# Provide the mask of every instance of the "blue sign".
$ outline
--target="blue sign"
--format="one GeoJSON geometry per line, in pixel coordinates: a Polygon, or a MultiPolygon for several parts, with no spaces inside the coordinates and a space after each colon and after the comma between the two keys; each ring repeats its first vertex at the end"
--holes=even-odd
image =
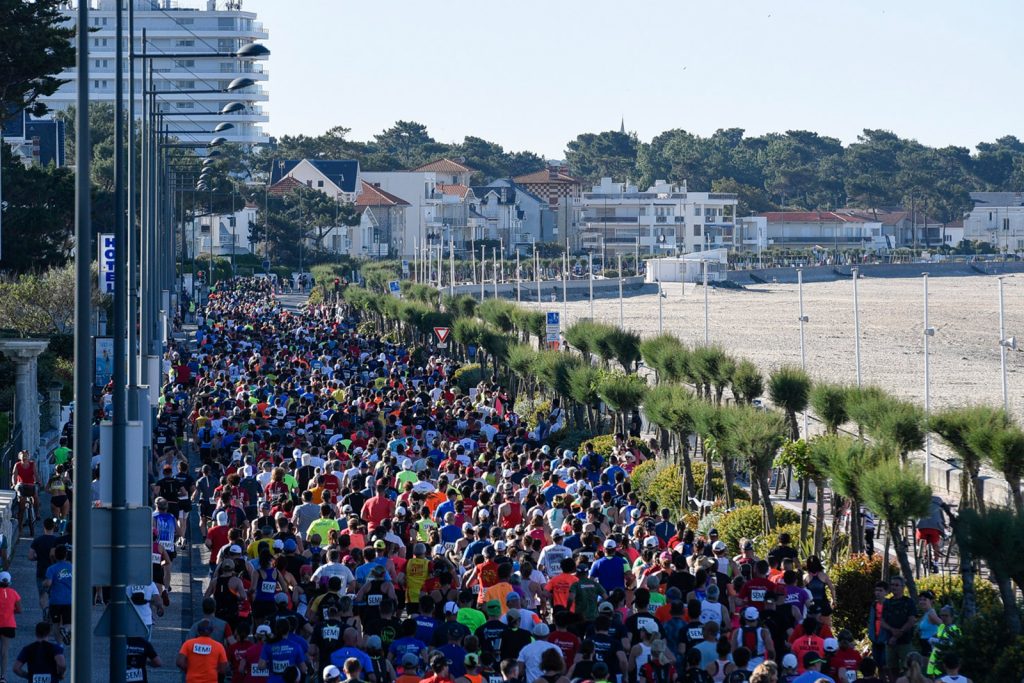
{"type": "Polygon", "coordinates": [[[389,281],[388,286],[389,292],[392,296],[399,297],[401,296],[401,290],[399,281],[389,281]]]}
{"type": "Polygon", "coordinates": [[[270,260],[268,259],[264,259],[262,263],[263,269],[266,272],[268,272],[270,268],[270,260]]]}
{"type": "Polygon", "coordinates": [[[560,324],[560,316],[559,312],[555,311],[556,312],[547,312],[547,325],[556,325],[556,326],[560,324]]]}
{"type": "Polygon", "coordinates": [[[476,354],[477,349],[476,346],[472,345],[467,345],[467,354],[470,358],[474,358],[476,354]]]}

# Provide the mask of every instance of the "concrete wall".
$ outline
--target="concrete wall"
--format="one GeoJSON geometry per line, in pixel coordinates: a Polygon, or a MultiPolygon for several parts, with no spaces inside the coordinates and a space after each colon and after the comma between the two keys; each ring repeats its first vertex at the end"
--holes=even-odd
{"type": "MultiPolygon", "coordinates": [[[[1024,273],[1024,262],[977,262],[973,263],[956,262],[952,263],[867,264],[860,266],[861,276],[871,278],[908,278],[917,277],[926,272],[933,277],[950,277],[969,276],[986,274],[995,275],[1006,273],[1024,273]]],[[[759,269],[728,271],[727,279],[738,284],[749,285],[775,282],[784,283],[797,283],[797,269],[793,267],[780,267],[759,269]]],[[[803,282],[827,282],[845,279],[850,279],[852,266],[817,266],[803,268],[803,282]]]]}
{"type": "MultiPolygon", "coordinates": [[[[655,284],[644,284],[642,277],[626,277],[623,282],[623,296],[631,296],[639,294],[653,294],[658,290],[655,284]]],[[[618,279],[594,279],[594,299],[618,298],[618,279]]],[[[568,299],[572,301],[585,300],[589,299],[589,284],[587,280],[573,280],[566,283],[566,292],[568,299]]],[[[556,302],[562,302],[562,280],[543,280],[540,284],[542,302],[550,303],[553,294],[556,298],[556,302]]],[[[537,302],[537,283],[533,281],[523,281],[521,287],[521,299],[523,303],[537,302]]],[[[498,283],[498,297],[515,300],[517,297],[515,281],[510,283],[498,283]]],[[[455,286],[455,294],[467,294],[480,297],[480,285],[467,285],[455,286]]],[[[494,284],[489,282],[484,285],[485,298],[494,298],[494,284]]]]}

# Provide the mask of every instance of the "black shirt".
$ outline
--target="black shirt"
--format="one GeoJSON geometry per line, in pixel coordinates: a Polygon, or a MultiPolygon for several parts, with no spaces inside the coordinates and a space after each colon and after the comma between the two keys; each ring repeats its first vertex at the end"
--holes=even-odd
{"type": "Polygon", "coordinates": [[[36,675],[49,674],[53,681],[57,681],[57,670],[56,656],[63,653],[63,647],[49,641],[34,641],[23,648],[17,656],[17,660],[25,663],[29,676],[29,681],[36,675]]]}
{"type": "Polygon", "coordinates": [[[502,660],[509,659],[515,660],[518,658],[520,651],[532,642],[532,637],[529,632],[521,628],[513,629],[509,628],[501,635],[500,655],[502,660]]]}
{"type": "Polygon", "coordinates": [[[36,553],[36,577],[41,579],[45,578],[45,574],[51,563],[50,556],[50,552],[56,544],[58,538],[51,534],[43,534],[33,540],[30,547],[36,553]]]}
{"type": "Polygon", "coordinates": [[[324,619],[313,632],[312,643],[316,645],[319,653],[320,668],[330,665],[330,658],[331,654],[342,646],[342,635],[344,627],[341,621],[337,619],[324,619]]]}
{"type": "Polygon", "coordinates": [[[140,637],[128,637],[127,642],[127,680],[136,683],[144,683],[148,682],[147,664],[150,660],[157,657],[157,653],[150,642],[140,637]]]}
{"type": "Polygon", "coordinates": [[[482,651],[494,653],[500,651],[502,640],[502,636],[508,629],[507,625],[497,620],[489,620],[479,627],[476,632],[482,651]]]}
{"type": "Polygon", "coordinates": [[[621,649],[621,640],[610,633],[594,633],[589,639],[594,643],[595,655],[595,659],[606,664],[610,675],[612,679],[620,673],[619,663],[617,654],[621,649]]]}

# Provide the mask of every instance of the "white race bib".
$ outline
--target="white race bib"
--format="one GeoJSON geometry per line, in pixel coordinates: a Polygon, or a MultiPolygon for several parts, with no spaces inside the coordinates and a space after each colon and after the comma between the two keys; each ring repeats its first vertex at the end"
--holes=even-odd
{"type": "Polygon", "coordinates": [[[155,564],[161,564],[162,562],[162,555],[158,553],[152,553],[152,563],[155,564]]]}
{"type": "Polygon", "coordinates": [[[126,670],[126,675],[125,679],[127,683],[140,683],[143,679],[143,670],[139,668],[131,668],[126,670]]]}
{"type": "Polygon", "coordinates": [[[335,640],[339,639],[340,635],[340,626],[327,626],[322,629],[322,639],[327,640],[335,640]]]}
{"type": "Polygon", "coordinates": [[[272,663],[273,673],[283,673],[288,667],[288,661],[274,660],[272,663]]]}
{"type": "Polygon", "coordinates": [[[381,603],[383,596],[379,594],[367,595],[367,604],[371,606],[377,606],[381,603]]]}
{"type": "Polygon", "coordinates": [[[766,590],[762,588],[751,589],[751,601],[756,602],[763,603],[765,599],[766,594],[766,590]]]}
{"type": "Polygon", "coordinates": [[[256,664],[252,664],[251,669],[250,677],[257,678],[269,678],[269,668],[261,668],[256,664]]]}
{"type": "Polygon", "coordinates": [[[174,549],[174,542],[166,540],[160,540],[159,543],[163,548],[169,552],[174,549]]]}
{"type": "Polygon", "coordinates": [[[34,674],[31,679],[31,683],[51,683],[52,678],[51,674],[34,674]]]}
{"type": "Polygon", "coordinates": [[[845,673],[845,678],[846,676],[847,683],[855,683],[857,676],[857,672],[854,670],[847,669],[845,673]]]}
{"type": "Polygon", "coordinates": [[[204,644],[196,643],[193,647],[193,653],[201,655],[208,655],[212,653],[212,648],[209,644],[204,644]]]}
{"type": "Polygon", "coordinates": [[[688,637],[692,640],[703,640],[703,628],[688,628],[688,637]]]}
{"type": "Polygon", "coordinates": [[[277,588],[277,581],[263,581],[260,588],[261,592],[266,593],[275,593],[277,588]]]}

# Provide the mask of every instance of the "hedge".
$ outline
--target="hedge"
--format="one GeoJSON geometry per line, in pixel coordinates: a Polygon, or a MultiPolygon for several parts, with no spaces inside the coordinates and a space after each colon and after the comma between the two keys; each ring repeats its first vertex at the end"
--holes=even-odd
{"type": "MultiPolygon", "coordinates": [[[[874,598],[874,585],[881,580],[883,564],[882,553],[876,553],[872,559],[862,554],[854,555],[830,568],[829,573],[837,593],[841,598],[832,615],[833,633],[847,628],[858,639],[865,638],[867,631],[867,620],[870,608],[874,598]]],[[[890,575],[899,574],[899,569],[893,560],[890,575]]]]}
{"type": "MultiPolygon", "coordinates": [[[[614,435],[603,435],[591,438],[583,444],[589,443],[593,444],[595,452],[607,459],[612,453],[614,445],[614,435]]],[[[642,440],[630,437],[627,442],[632,446],[637,447],[646,458],[650,458],[652,454],[648,446],[642,440]]]]}
{"type": "MultiPolygon", "coordinates": [[[[917,593],[927,590],[933,591],[936,595],[934,605],[936,609],[944,605],[952,605],[958,614],[962,613],[963,601],[963,586],[962,577],[958,575],[950,575],[934,574],[916,580],[917,593]]],[[[975,581],[975,595],[978,612],[986,612],[990,610],[1001,609],[1001,600],[996,586],[977,575],[975,581]]]]}
{"type": "Polygon", "coordinates": [[[475,387],[488,376],[478,363],[471,363],[463,366],[456,370],[452,376],[451,381],[462,390],[463,393],[468,395],[470,389],[475,387]]]}
{"type": "MultiPolygon", "coordinates": [[[[764,528],[764,508],[760,505],[744,505],[733,510],[724,513],[717,523],[717,528],[719,532],[719,539],[726,543],[730,552],[735,554],[740,552],[740,543],[743,538],[754,540],[765,537],[764,528]]],[[[779,527],[799,520],[798,513],[794,512],[788,508],[780,505],[773,505],[779,527]]],[[[778,536],[774,531],[766,536],[774,539],[778,536]]]]}

